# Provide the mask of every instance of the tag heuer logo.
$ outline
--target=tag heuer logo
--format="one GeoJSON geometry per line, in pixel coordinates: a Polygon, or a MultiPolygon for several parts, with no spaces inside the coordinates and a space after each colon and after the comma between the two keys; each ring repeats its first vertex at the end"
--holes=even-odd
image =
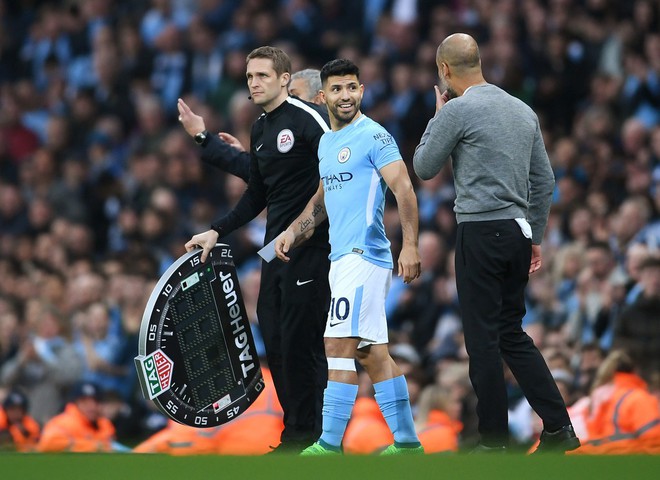
{"type": "Polygon", "coordinates": [[[170,388],[173,368],[173,361],[160,349],[141,359],[143,374],[146,380],[146,384],[148,391],[149,398],[153,399],[170,388]]]}

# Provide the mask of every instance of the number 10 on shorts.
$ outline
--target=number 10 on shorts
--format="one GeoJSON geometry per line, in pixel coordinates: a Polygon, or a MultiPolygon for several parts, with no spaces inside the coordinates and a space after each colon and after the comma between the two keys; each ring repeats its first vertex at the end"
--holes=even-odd
{"type": "Polygon", "coordinates": [[[345,297],[332,297],[331,301],[330,310],[330,317],[329,321],[330,327],[332,327],[344,321],[348,318],[351,309],[349,300],[345,297]]]}

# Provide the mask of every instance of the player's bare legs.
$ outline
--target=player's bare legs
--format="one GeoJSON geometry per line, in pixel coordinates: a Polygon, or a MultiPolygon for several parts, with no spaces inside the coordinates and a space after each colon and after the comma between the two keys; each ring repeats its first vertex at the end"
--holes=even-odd
{"type": "Polygon", "coordinates": [[[355,366],[355,357],[368,373],[374,385],[376,400],[395,439],[395,444],[390,446],[384,454],[419,453],[423,452],[415,431],[406,382],[399,368],[390,356],[387,344],[369,345],[359,349],[360,338],[326,338],[325,343],[329,369],[328,382],[324,397],[323,416],[323,432],[319,441],[304,451],[303,455],[325,455],[339,452],[342,440],[357,394],[358,375],[355,366]]]}
{"type": "MultiPolygon", "coordinates": [[[[353,362],[353,367],[357,349],[360,341],[360,338],[331,338],[327,337],[324,339],[325,347],[326,357],[340,359],[344,359],[348,362],[353,362]]],[[[329,364],[328,373],[328,377],[329,381],[333,381],[355,385],[358,383],[358,376],[355,368],[345,370],[340,368],[341,364],[333,364],[338,368],[334,369],[329,364]]]]}
{"type": "Polygon", "coordinates": [[[389,354],[388,344],[379,344],[377,345],[370,345],[357,350],[356,354],[356,358],[360,364],[365,370],[374,384],[403,375],[401,371],[389,354]]]}

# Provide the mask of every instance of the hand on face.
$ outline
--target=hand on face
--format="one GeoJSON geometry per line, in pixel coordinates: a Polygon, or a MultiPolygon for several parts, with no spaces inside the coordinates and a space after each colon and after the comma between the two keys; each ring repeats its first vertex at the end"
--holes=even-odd
{"type": "Polygon", "coordinates": [[[442,109],[442,108],[450,99],[449,93],[447,89],[443,92],[441,94],[440,89],[437,85],[434,85],[434,89],[436,97],[436,112],[442,109]]]}

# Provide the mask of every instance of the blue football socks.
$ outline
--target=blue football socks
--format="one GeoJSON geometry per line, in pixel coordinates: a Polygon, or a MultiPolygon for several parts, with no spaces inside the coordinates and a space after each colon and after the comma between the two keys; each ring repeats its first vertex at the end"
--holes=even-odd
{"type": "Polygon", "coordinates": [[[328,449],[332,449],[339,450],[346,427],[351,415],[352,410],[357,396],[358,386],[349,384],[332,381],[328,381],[324,394],[323,410],[322,433],[319,443],[328,449]]]}
{"type": "Polygon", "coordinates": [[[397,377],[374,384],[375,394],[375,398],[386,421],[394,437],[395,444],[399,446],[412,447],[418,447],[420,443],[415,430],[413,417],[409,400],[409,395],[406,382],[405,377],[402,375],[397,377]]]}

